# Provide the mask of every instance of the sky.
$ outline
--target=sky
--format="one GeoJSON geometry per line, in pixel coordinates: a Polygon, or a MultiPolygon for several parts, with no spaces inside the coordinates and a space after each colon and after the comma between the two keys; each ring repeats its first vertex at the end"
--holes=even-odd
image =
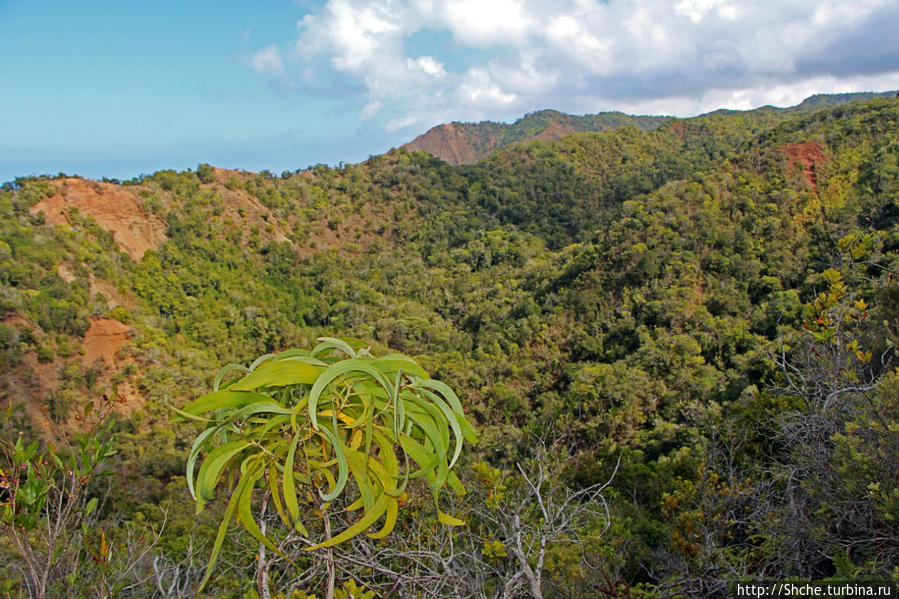
{"type": "Polygon", "coordinates": [[[899,90],[899,0],[444,0],[318,0],[0,0],[0,182],[27,175],[64,173],[94,178],[129,178],[167,168],[182,170],[204,162],[223,167],[279,173],[321,163],[357,162],[396,147],[442,122],[493,120],[509,123],[529,112],[549,108],[579,115],[617,109],[632,114],[694,115],[720,108],[748,109],[764,105],[790,106],[815,93],[899,90]]]}

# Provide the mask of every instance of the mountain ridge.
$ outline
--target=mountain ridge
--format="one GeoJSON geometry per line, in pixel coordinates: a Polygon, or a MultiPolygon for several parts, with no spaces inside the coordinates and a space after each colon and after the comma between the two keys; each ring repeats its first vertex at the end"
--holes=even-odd
{"type": "MultiPolygon", "coordinates": [[[[573,133],[608,130],[630,125],[642,130],[652,130],[667,122],[688,120],[680,117],[647,115],[630,115],[617,111],[606,111],[593,114],[574,115],[551,109],[544,109],[529,113],[509,124],[492,121],[481,121],[476,123],[455,121],[435,126],[400,147],[410,151],[424,151],[454,166],[474,163],[513,143],[535,140],[544,141],[555,141],[573,133]]],[[[781,108],[768,105],[748,110],[719,109],[702,114],[697,117],[720,114],[750,113],[758,111],[776,111],[785,117],[799,112],[830,107],[854,101],[895,95],[896,91],[829,94],[813,94],[795,106],[781,108]]]]}
{"type": "MultiPolygon", "coordinates": [[[[115,402],[116,460],[108,469],[109,493],[97,512],[112,547],[128,547],[120,525],[170,504],[171,526],[155,533],[185,561],[184,531],[195,525],[195,505],[183,484],[184,463],[198,425],[172,416],[189,400],[208,393],[222,364],[250,364],[257,356],[290,348],[311,349],[321,336],[355,338],[378,354],[399,351],[413,356],[435,379],[450,381],[481,436],[473,459],[512,472],[544,432],[570,456],[558,479],[568,486],[607,482],[609,527],[600,548],[586,548],[594,562],[612,564],[614,578],[659,598],[667,587],[723,588],[725,573],[741,568],[750,576],[834,577],[835,566],[819,558],[852,546],[856,571],[887,579],[899,549],[876,541],[895,531],[899,371],[888,364],[868,375],[871,356],[889,356],[899,341],[899,98],[869,100],[782,117],[777,108],[670,120],[647,132],[634,127],[571,134],[558,141],[522,140],[473,165],[454,166],[423,152],[396,149],[357,164],[284,173],[229,171],[202,164],[192,171],[162,171],[117,184],[70,177],[23,177],[0,188],[0,407],[15,416],[24,441],[51,440],[45,423],[78,428],[87,412],[115,402]],[[881,375],[872,394],[842,393],[836,410],[817,411],[821,398],[786,394],[778,359],[826,385],[881,375]],[[797,438],[793,423],[818,424],[827,418],[825,434],[797,438]],[[135,222],[153,225],[142,247],[125,237],[135,222]],[[800,468],[790,492],[769,494],[800,468]],[[710,558],[724,568],[706,570],[710,558]]],[[[545,580],[584,599],[606,599],[590,573],[551,562],[545,580]]],[[[244,563],[211,581],[215,597],[252,584],[253,552],[244,563]]],[[[420,514],[412,501],[398,516],[404,535],[420,514]]],[[[0,587],[17,589],[20,576],[0,567],[0,587]]],[[[360,570],[360,579],[389,588],[397,583],[360,570]]],[[[538,511],[512,509],[536,528],[542,526],[538,511]]],[[[133,596],[152,596],[151,582],[133,596]]]]}

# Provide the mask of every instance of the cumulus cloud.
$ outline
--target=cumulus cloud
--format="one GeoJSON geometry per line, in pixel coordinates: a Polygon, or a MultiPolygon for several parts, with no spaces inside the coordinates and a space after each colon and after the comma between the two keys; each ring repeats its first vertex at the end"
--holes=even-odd
{"type": "Polygon", "coordinates": [[[670,114],[694,114],[720,107],[747,108],[767,103],[789,105],[814,92],[890,89],[899,85],[899,5],[893,0],[800,0],[776,3],[729,0],[558,0],[552,4],[539,0],[452,0],[329,0],[318,11],[298,21],[298,37],[283,54],[273,45],[252,56],[251,67],[268,76],[296,79],[298,88],[314,89],[317,82],[338,79],[359,91],[359,118],[382,119],[387,130],[422,127],[449,120],[500,119],[547,107],[573,112],[594,112],[613,109],[670,114]]]}
{"type": "Polygon", "coordinates": [[[710,12],[714,11],[722,18],[729,20],[735,20],[739,13],[739,9],[734,4],[720,0],[681,0],[675,6],[675,11],[679,14],[688,16],[694,24],[697,24],[705,18],[710,12]]]}
{"type": "Polygon", "coordinates": [[[414,60],[410,58],[407,58],[406,63],[410,71],[419,70],[435,78],[443,78],[446,74],[443,63],[437,62],[432,56],[423,56],[414,60]]]}
{"type": "Polygon", "coordinates": [[[264,75],[280,76],[284,74],[284,64],[277,46],[272,45],[254,54],[249,61],[250,66],[256,71],[264,75]]]}
{"type": "Polygon", "coordinates": [[[453,2],[447,2],[439,16],[442,25],[450,29],[457,40],[467,45],[488,46],[499,44],[511,44],[520,45],[527,44],[530,34],[540,26],[535,20],[536,14],[521,2],[514,0],[491,0],[487,2],[480,0],[457,0],[453,2]]]}

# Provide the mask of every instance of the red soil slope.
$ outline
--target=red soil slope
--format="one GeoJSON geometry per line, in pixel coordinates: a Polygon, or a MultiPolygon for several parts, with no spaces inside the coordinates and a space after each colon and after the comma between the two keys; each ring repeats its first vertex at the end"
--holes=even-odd
{"type": "Polygon", "coordinates": [[[787,160],[788,169],[794,172],[798,171],[809,184],[813,192],[818,195],[818,186],[816,170],[816,165],[825,163],[827,160],[822,151],[822,145],[818,142],[806,142],[781,146],[780,150],[787,160]]]}
{"type": "Polygon", "coordinates": [[[41,201],[31,208],[32,213],[43,212],[51,224],[70,224],[69,211],[74,207],[82,214],[91,216],[101,228],[112,233],[116,242],[133,260],[140,260],[148,249],[156,249],[165,241],[166,224],[155,214],[145,212],[141,207],[142,199],[138,194],[126,188],[106,183],[74,178],[66,178],[52,182],[59,188],[59,192],[41,201]]]}
{"type": "Polygon", "coordinates": [[[442,159],[452,165],[469,164],[475,162],[483,157],[478,152],[466,138],[462,129],[455,122],[435,127],[401,147],[413,151],[424,151],[442,159]]]}

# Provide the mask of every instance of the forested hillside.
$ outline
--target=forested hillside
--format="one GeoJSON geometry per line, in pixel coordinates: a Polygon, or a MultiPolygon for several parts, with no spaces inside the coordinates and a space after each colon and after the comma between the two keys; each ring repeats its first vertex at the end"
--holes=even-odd
{"type": "MultiPolygon", "coordinates": [[[[194,172],[161,171],[129,181],[91,181],[62,175],[16,179],[0,191],[0,404],[6,408],[0,481],[0,590],[12,597],[38,596],[34,564],[47,563],[44,596],[178,597],[195,595],[228,499],[225,489],[197,516],[184,476],[188,452],[203,426],[174,411],[213,388],[218,368],[289,348],[313,348],[318,337],[347,338],[375,353],[403,352],[456,391],[480,438],[455,467],[470,493],[451,505],[468,525],[449,529],[436,520],[426,488],[411,484],[395,530],[384,541],[357,539],[335,548],[339,581],[367,587],[379,597],[640,597],[725,596],[734,580],[858,578],[899,579],[899,380],[894,367],[899,308],[899,99],[880,98],[828,107],[811,102],[791,112],[767,108],[574,133],[556,141],[519,141],[474,164],[453,166],[424,152],[397,150],[356,165],[281,173],[226,171],[202,164],[194,172]],[[39,480],[64,480],[76,471],[79,507],[71,513],[42,504],[39,480]],[[561,510],[585,506],[566,521],[540,509],[561,510]],[[58,532],[44,533],[53,517],[61,522],[58,532]]],[[[292,565],[234,527],[203,596],[263,596],[261,570],[275,597],[321,596],[322,560],[297,548],[292,565]]],[[[268,496],[257,488],[253,506],[264,512],[268,496]]],[[[259,518],[277,535],[278,520],[259,518]]]]}
{"type": "Polygon", "coordinates": [[[529,114],[510,125],[488,121],[477,123],[454,123],[436,126],[400,148],[411,151],[425,151],[453,165],[473,163],[513,143],[532,140],[554,141],[576,132],[609,130],[629,125],[644,130],[652,130],[667,119],[663,117],[641,116],[636,117],[616,112],[602,113],[594,115],[574,116],[551,110],[543,110],[529,114]]]}
{"type": "MultiPolygon", "coordinates": [[[[632,116],[617,112],[580,115],[571,115],[552,110],[541,110],[529,114],[510,124],[487,121],[476,123],[462,123],[456,122],[436,126],[400,147],[410,151],[424,151],[453,165],[475,163],[511,144],[524,141],[555,141],[574,133],[583,132],[598,132],[629,126],[644,130],[652,130],[671,119],[667,117],[651,116],[632,116]]],[[[765,107],[759,110],[768,113],[769,117],[779,114],[782,119],[810,110],[815,110],[859,100],[894,96],[894,92],[874,93],[820,94],[808,98],[799,105],[784,109],[765,107]]],[[[734,111],[720,110],[718,114],[733,114],[734,111]]]]}

